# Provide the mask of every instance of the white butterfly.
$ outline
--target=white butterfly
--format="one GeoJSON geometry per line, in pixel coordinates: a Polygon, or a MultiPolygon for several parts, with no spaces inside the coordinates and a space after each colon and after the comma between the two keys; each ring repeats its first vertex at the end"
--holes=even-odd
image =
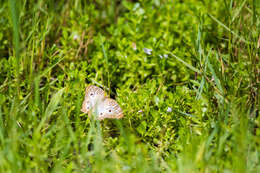
{"type": "Polygon", "coordinates": [[[105,119],[106,118],[112,118],[119,119],[123,117],[123,112],[118,103],[113,99],[106,97],[105,92],[100,88],[96,86],[92,85],[91,85],[87,87],[85,93],[85,99],[84,99],[81,111],[88,114],[89,116],[93,114],[97,116],[96,119],[101,120],[105,119]]]}

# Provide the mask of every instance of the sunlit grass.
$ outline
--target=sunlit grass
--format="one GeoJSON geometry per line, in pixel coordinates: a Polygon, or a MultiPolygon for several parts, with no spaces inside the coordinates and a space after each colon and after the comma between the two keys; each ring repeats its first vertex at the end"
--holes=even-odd
{"type": "Polygon", "coordinates": [[[259,172],[259,144],[260,140],[259,119],[259,68],[260,23],[259,16],[260,4],[256,1],[239,0],[235,1],[151,1],[79,1],[71,2],[63,1],[10,1],[0,1],[0,167],[1,172],[180,172],[259,172]],[[80,111],[85,88],[89,83],[103,88],[111,98],[116,99],[124,111],[124,119],[98,121],[92,120],[80,111]]]}

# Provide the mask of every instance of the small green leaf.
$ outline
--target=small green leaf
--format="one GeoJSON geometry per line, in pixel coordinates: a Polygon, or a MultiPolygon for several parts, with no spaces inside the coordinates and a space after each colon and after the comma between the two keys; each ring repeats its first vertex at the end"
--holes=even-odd
{"type": "Polygon", "coordinates": [[[137,127],[137,131],[143,136],[144,135],[146,131],[147,123],[144,121],[142,121],[140,125],[137,127]]]}

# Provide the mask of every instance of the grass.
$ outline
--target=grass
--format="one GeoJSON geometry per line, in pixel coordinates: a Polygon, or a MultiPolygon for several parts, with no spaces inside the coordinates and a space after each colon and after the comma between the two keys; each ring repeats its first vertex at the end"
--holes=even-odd
{"type": "Polygon", "coordinates": [[[260,5],[258,0],[216,1],[205,0],[177,1],[78,1],[24,1],[10,0],[0,2],[0,167],[0,172],[212,172],[260,172],[260,147],[259,89],[260,5]],[[84,96],[84,88],[90,84],[100,86],[121,105],[125,115],[123,119],[98,121],[91,120],[80,111],[84,96]]]}

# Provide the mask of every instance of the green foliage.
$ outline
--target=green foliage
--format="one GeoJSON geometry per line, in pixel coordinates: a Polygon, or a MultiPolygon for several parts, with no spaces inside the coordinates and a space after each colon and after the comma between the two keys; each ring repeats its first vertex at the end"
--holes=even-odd
{"type": "Polygon", "coordinates": [[[0,1],[0,167],[0,172],[260,172],[260,161],[259,148],[260,144],[259,87],[260,7],[258,1],[249,1],[243,0],[229,1],[192,0],[188,1],[149,0],[135,1],[126,0],[120,1],[20,1],[0,1]],[[80,112],[85,88],[89,84],[102,86],[109,96],[116,99],[124,111],[124,118],[119,120],[106,119],[100,122],[89,119],[87,115],[80,112]]]}

